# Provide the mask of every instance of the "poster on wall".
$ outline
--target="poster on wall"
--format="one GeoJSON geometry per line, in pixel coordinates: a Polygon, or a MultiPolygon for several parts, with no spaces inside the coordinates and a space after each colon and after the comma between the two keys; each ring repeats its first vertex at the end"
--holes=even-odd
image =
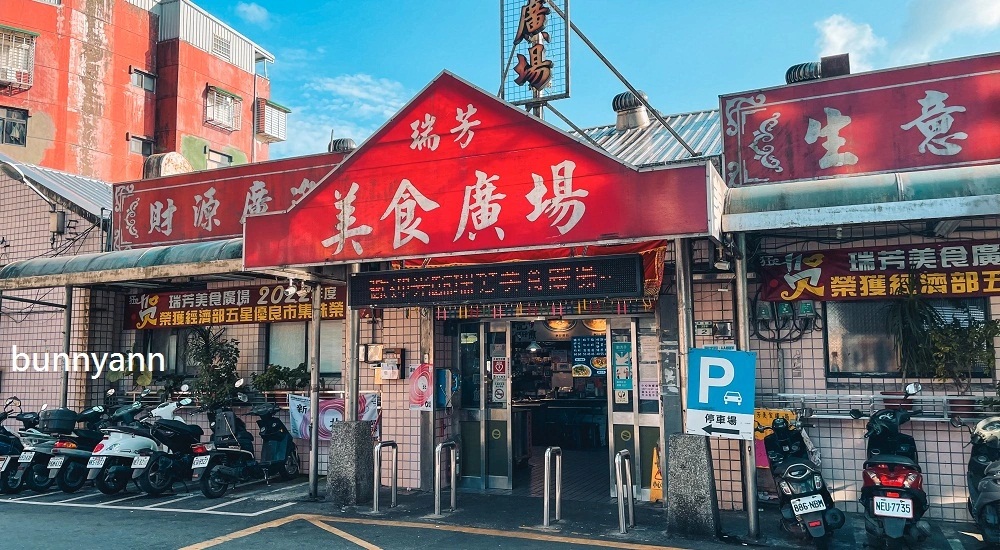
{"type": "Polygon", "coordinates": [[[612,366],[614,369],[614,390],[633,390],[632,361],[632,346],[630,342],[612,342],[612,366]]]}
{"type": "Polygon", "coordinates": [[[413,369],[409,377],[409,410],[432,411],[433,387],[432,374],[433,370],[432,365],[427,363],[423,363],[413,369]]]}
{"type": "Polygon", "coordinates": [[[604,336],[579,336],[571,338],[572,368],[572,377],[605,376],[607,372],[606,345],[606,340],[604,336]]]}
{"type": "MultiPolygon", "coordinates": [[[[310,401],[309,396],[289,394],[290,431],[293,438],[302,439],[309,439],[311,434],[309,429],[310,413],[309,415],[310,401]]],[[[344,421],[345,401],[342,397],[331,399],[320,399],[319,404],[319,426],[318,435],[320,440],[327,441],[331,440],[331,427],[334,422],[344,421]]],[[[378,440],[380,436],[380,416],[378,404],[378,393],[360,393],[358,399],[358,419],[365,421],[374,421],[373,428],[373,439],[378,440]]]]}

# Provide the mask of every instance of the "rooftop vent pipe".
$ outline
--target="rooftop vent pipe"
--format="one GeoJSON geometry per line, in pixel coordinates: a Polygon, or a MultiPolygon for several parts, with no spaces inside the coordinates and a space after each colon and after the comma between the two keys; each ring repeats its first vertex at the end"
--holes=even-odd
{"type": "Polygon", "coordinates": [[[810,80],[850,74],[849,54],[838,54],[840,55],[829,56],[821,58],[820,62],[811,62],[794,65],[786,71],[785,79],[787,84],[791,84],[810,80]]]}
{"type": "Polygon", "coordinates": [[[334,139],[331,135],[331,140],[328,146],[328,152],[348,153],[356,149],[356,144],[354,140],[349,138],[338,138],[334,139]]]}
{"type": "MultiPolygon", "coordinates": [[[[643,104],[632,92],[628,91],[615,96],[612,101],[612,108],[617,113],[616,130],[623,131],[629,129],[645,127],[650,122],[647,110],[643,104]]],[[[646,94],[640,91],[644,100],[647,98],[646,94]]]]}

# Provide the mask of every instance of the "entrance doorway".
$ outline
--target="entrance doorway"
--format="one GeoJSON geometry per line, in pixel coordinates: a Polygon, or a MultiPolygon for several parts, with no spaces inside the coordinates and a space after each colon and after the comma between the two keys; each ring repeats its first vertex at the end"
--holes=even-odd
{"type": "Polygon", "coordinates": [[[637,498],[648,498],[652,476],[653,447],[662,446],[662,425],[657,341],[653,317],[585,318],[581,317],[459,322],[457,329],[460,390],[456,409],[461,437],[461,487],[466,490],[501,491],[540,497],[543,491],[544,451],[550,445],[563,449],[563,499],[605,503],[614,494],[614,455],[625,448],[632,454],[633,476],[637,498]]]}

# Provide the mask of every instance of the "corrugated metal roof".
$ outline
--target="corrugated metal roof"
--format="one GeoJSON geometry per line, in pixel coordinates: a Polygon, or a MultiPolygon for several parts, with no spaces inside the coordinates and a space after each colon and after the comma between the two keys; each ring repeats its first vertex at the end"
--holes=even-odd
{"type": "Polygon", "coordinates": [[[23,163],[0,153],[0,164],[7,164],[15,167],[36,186],[41,187],[91,215],[94,222],[102,218],[110,218],[113,204],[113,190],[110,184],[96,179],[75,175],[35,165],[23,163]]]}
{"type": "MultiPolygon", "coordinates": [[[[617,130],[615,124],[584,129],[584,133],[591,137],[605,150],[624,161],[637,166],[650,165],[681,160],[691,158],[684,147],[654,118],[650,116],[650,123],[643,127],[621,131],[617,130]]],[[[718,109],[679,114],[663,115],[673,130],[679,134],[691,148],[705,156],[722,155],[722,145],[721,123],[718,109]]]]}

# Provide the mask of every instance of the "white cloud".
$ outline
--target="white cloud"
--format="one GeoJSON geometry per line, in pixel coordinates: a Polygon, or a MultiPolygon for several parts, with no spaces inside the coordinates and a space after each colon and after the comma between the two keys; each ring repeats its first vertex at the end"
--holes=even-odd
{"type": "Polygon", "coordinates": [[[869,24],[857,23],[838,13],[814,24],[821,35],[816,39],[820,57],[845,53],[850,53],[851,72],[861,72],[871,70],[873,67],[871,59],[873,55],[878,55],[885,47],[886,41],[876,35],[869,24]]]}
{"type": "Polygon", "coordinates": [[[389,79],[379,78],[364,74],[314,78],[303,83],[298,89],[300,106],[291,106],[287,131],[287,141],[271,146],[271,157],[276,158],[325,152],[333,130],[335,138],[350,137],[359,145],[380,127],[405,104],[409,97],[401,83],[389,79]]]}
{"type": "Polygon", "coordinates": [[[248,23],[267,28],[270,24],[270,14],[267,9],[253,2],[249,3],[243,2],[238,2],[235,7],[235,11],[238,17],[248,23]]]}
{"type": "Polygon", "coordinates": [[[946,43],[956,34],[971,33],[984,33],[1000,27],[1000,3],[995,0],[950,0],[943,2],[939,0],[914,0],[909,4],[901,39],[894,49],[894,61],[901,64],[921,62],[930,60],[935,50],[946,43]]]}

